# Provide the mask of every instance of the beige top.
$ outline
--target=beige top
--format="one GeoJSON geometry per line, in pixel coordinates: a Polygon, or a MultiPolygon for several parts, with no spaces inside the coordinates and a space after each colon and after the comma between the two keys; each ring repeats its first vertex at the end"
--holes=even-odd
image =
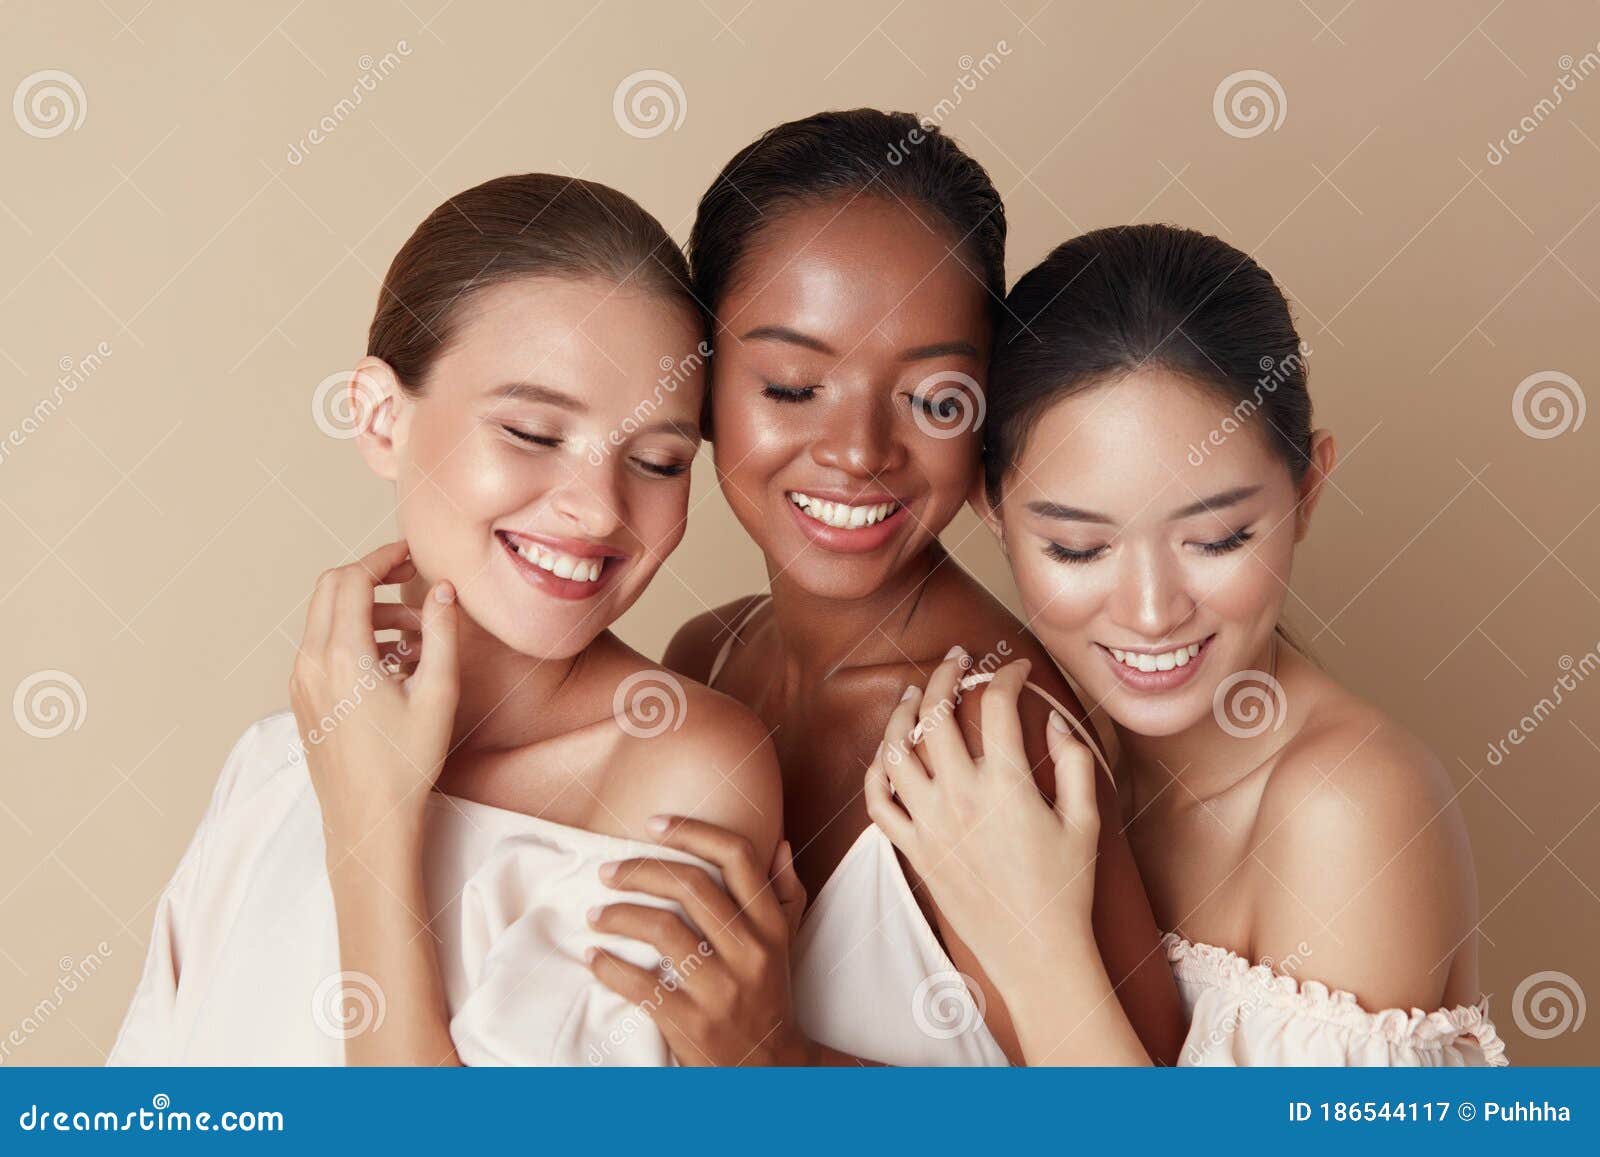
{"type": "MultiPolygon", "coordinates": [[[[252,725],[233,748],[194,838],[159,902],[144,971],[108,1063],[126,1065],[339,1065],[345,1040],[388,1015],[386,997],[372,977],[341,970],[334,907],[326,869],[321,810],[305,769],[304,752],[292,714],[282,712],[252,725]]],[[[602,863],[645,854],[710,866],[670,848],[596,833],[436,792],[430,799],[423,859],[426,891],[456,1051],[466,1065],[668,1065],[672,1055],[648,1015],[594,980],[583,959],[588,946],[599,945],[644,968],[662,968],[660,954],[640,942],[591,930],[585,919],[589,907],[621,899],[682,911],[657,897],[606,888],[596,874],[602,863]]]]}
{"type": "Polygon", "coordinates": [[[1299,981],[1265,963],[1253,964],[1225,948],[1191,942],[1170,932],[1162,938],[1190,1026],[1178,1064],[1204,1067],[1333,1066],[1481,1067],[1506,1065],[1505,1047],[1488,1015],[1487,997],[1477,1005],[1434,1010],[1392,1008],[1372,1013],[1362,1008],[1354,994],[1310,980],[1299,981]]]}

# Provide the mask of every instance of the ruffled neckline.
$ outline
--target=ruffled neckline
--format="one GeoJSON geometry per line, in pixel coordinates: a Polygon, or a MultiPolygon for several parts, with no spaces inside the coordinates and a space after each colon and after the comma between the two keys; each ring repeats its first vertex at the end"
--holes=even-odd
{"type": "Polygon", "coordinates": [[[1355,1031],[1376,1035],[1394,1043],[1424,1048],[1445,1048],[1461,1035],[1475,1039],[1488,1066],[1506,1066],[1505,1045],[1489,1016],[1487,996],[1475,1004],[1433,1010],[1390,1008],[1373,1013],[1362,1007],[1354,993],[1280,973],[1266,962],[1254,964],[1224,947],[1190,941],[1172,932],[1163,933],[1161,944],[1177,978],[1224,989],[1255,1002],[1300,1012],[1355,1031]]]}

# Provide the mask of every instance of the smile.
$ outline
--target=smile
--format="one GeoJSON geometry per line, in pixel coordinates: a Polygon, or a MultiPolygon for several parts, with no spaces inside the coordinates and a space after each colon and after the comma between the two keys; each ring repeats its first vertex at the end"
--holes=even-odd
{"type": "Polygon", "coordinates": [[[501,530],[494,532],[524,578],[540,589],[564,599],[582,599],[597,593],[625,559],[625,554],[600,545],[563,540],[541,539],[501,530]]]}
{"type": "Polygon", "coordinates": [[[1098,643],[1094,644],[1125,687],[1137,692],[1158,693],[1173,691],[1186,684],[1195,674],[1204,659],[1210,643],[1216,637],[1214,633],[1198,641],[1162,651],[1142,651],[1115,647],[1098,643]]]}
{"type": "Polygon", "coordinates": [[[1120,662],[1133,669],[1145,672],[1170,670],[1176,667],[1183,667],[1199,654],[1201,643],[1193,643],[1172,651],[1149,653],[1126,651],[1113,647],[1106,648],[1120,662]]]}
{"type": "Polygon", "coordinates": [[[790,491],[787,498],[807,517],[832,528],[853,530],[868,527],[892,517],[901,507],[900,503],[893,501],[862,505],[852,505],[820,499],[798,492],[790,491]]]}

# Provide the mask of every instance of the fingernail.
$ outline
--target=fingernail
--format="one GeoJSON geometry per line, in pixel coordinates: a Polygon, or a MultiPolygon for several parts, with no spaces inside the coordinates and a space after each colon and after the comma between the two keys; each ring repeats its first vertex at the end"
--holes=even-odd
{"type": "Polygon", "coordinates": [[[447,582],[442,582],[435,587],[434,593],[434,597],[437,602],[444,604],[448,604],[454,601],[455,597],[455,592],[453,586],[447,582]]]}
{"type": "Polygon", "coordinates": [[[1069,726],[1064,718],[1059,711],[1052,709],[1049,715],[1049,725],[1052,729],[1065,734],[1070,732],[1069,726]]]}
{"type": "Polygon", "coordinates": [[[601,907],[596,906],[588,909],[586,913],[586,918],[591,925],[597,923],[600,918],[602,911],[601,907]]]}
{"type": "Polygon", "coordinates": [[[951,660],[963,654],[963,649],[959,644],[954,646],[948,651],[944,657],[945,661],[951,660]]]}
{"type": "Polygon", "coordinates": [[[599,949],[595,947],[591,947],[585,950],[584,957],[587,964],[593,965],[599,954],[599,949]]]}
{"type": "Polygon", "coordinates": [[[910,700],[918,693],[919,689],[915,684],[908,684],[901,696],[900,702],[903,703],[910,700]]]}
{"type": "Polygon", "coordinates": [[[611,862],[602,865],[597,871],[602,880],[609,881],[615,878],[620,864],[615,862],[611,862]]]}
{"type": "Polygon", "coordinates": [[[647,822],[646,827],[654,833],[661,834],[666,832],[670,822],[669,816],[657,815],[651,817],[647,822]]]}

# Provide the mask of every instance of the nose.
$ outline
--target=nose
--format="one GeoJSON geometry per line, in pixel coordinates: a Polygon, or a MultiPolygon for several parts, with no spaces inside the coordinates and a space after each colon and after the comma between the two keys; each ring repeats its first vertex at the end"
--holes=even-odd
{"type": "Polygon", "coordinates": [[[569,464],[564,478],[547,496],[553,512],[574,536],[598,540],[610,537],[624,522],[624,498],[619,476],[620,465],[616,455],[604,455],[599,462],[576,461],[569,464]]]}
{"type": "Polygon", "coordinates": [[[897,433],[892,410],[893,398],[888,390],[868,389],[859,392],[864,395],[853,404],[843,404],[833,408],[824,416],[811,444],[811,456],[818,465],[858,478],[875,478],[899,467],[906,460],[906,450],[897,433]]]}
{"type": "Polygon", "coordinates": [[[1194,614],[1197,604],[1189,591],[1181,563],[1165,547],[1153,546],[1131,549],[1126,553],[1111,607],[1113,621],[1144,639],[1166,641],[1194,614]]]}

